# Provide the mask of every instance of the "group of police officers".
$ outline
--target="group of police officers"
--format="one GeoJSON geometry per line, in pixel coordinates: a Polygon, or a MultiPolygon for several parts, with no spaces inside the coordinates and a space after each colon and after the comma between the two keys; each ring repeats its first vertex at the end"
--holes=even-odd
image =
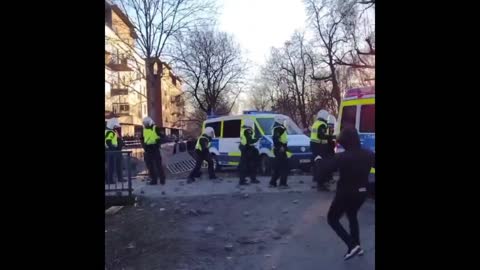
{"type": "MultiPolygon", "coordinates": [[[[162,165],[160,149],[161,140],[164,136],[164,135],[149,116],[143,119],[143,133],[141,139],[142,146],[144,150],[144,158],[150,177],[150,182],[147,184],[156,185],[160,180],[160,184],[165,185],[166,179],[162,165]]],[[[120,124],[117,118],[112,118],[107,121],[105,131],[106,166],[106,175],[105,180],[107,184],[114,184],[113,173],[115,172],[117,176],[118,182],[122,182],[126,181],[122,177],[122,160],[121,151],[123,146],[123,142],[119,135],[120,124]]]]}
{"type": "MultiPolygon", "coordinates": [[[[328,223],[337,234],[346,243],[348,250],[343,259],[347,260],[357,255],[361,256],[364,252],[360,245],[359,228],[357,217],[357,213],[366,199],[366,188],[368,184],[368,175],[371,167],[375,167],[374,154],[367,150],[361,149],[358,133],[355,129],[344,129],[340,135],[339,141],[344,147],[346,152],[334,158],[335,139],[332,128],[328,125],[335,122],[334,117],[324,110],[320,110],[311,128],[310,140],[313,157],[314,180],[319,191],[328,189],[326,185],[333,171],[340,171],[340,178],[336,193],[327,215],[328,223]],[[345,213],[349,221],[350,233],[345,230],[339,220],[345,213]]],[[[239,185],[257,184],[256,174],[259,157],[259,153],[255,145],[259,139],[255,133],[255,125],[253,119],[244,119],[241,129],[239,176],[239,185]],[[250,179],[249,184],[246,180],[247,175],[250,179]]],[[[272,176],[268,186],[276,188],[278,179],[280,179],[278,188],[288,188],[287,179],[289,168],[288,159],[291,155],[288,149],[288,124],[280,117],[276,117],[272,130],[274,162],[272,176]]],[[[165,175],[161,164],[160,143],[163,135],[150,117],[145,117],[143,121],[143,129],[142,144],[145,151],[145,162],[148,168],[151,180],[149,184],[156,185],[160,178],[160,184],[165,185],[165,175]]],[[[105,137],[106,161],[108,160],[105,180],[108,185],[114,183],[113,172],[117,174],[118,181],[122,182],[121,154],[122,142],[118,134],[120,124],[116,118],[109,120],[106,124],[105,137]]],[[[209,179],[217,179],[214,171],[212,158],[209,152],[210,144],[215,135],[215,130],[211,127],[207,127],[198,139],[195,147],[196,157],[196,164],[188,178],[188,183],[192,183],[200,174],[200,168],[205,160],[208,164],[209,179]]]]}
{"type": "MultiPolygon", "coordinates": [[[[313,181],[317,183],[317,190],[328,190],[327,185],[332,175],[316,173],[322,169],[322,164],[334,155],[335,138],[331,124],[335,122],[335,118],[325,110],[320,110],[317,114],[316,120],[311,127],[310,138],[310,143],[313,159],[313,181]]],[[[289,164],[288,160],[292,155],[288,148],[288,126],[286,120],[281,117],[275,117],[272,132],[273,147],[272,151],[274,158],[272,165],[272,174],[269,187],[289,188],[287,181],[289,170],[289,164]]],[[[239,167],[239,185],[257,184],[261,182],[256,178],[257,166],[259,162],[259,152],[255,145],[259,139],[255,133],[255,125],[252,119],[246,118],[242,123],[239,148],[241,153],[239,167]],[[245,180],[248,176],[250,181],[245,180]]],[[[160,150],[160,142],[164,136],[150,117],[144,117],[143,122],[143,133],[141,141],[145,153],[144,157],[150,178],[149,184],[154,185],[159,183],[165,185],[165,174],[162,166],[160,150]]],[[[120,151],[123,144],[118,134],[120,126],[118,119],[112,118],[107,121],[105,133],[105,148],[107,152],[106,159],[108,166],[106,173],[106,183],[110,184],[114,183],[113,174],[116,174],[119,182],[126,181],[122,178],[121,159],[120,151]]],[[[208,164],[208,173],[211,180],[218,179],[215,173],[212,157],[209,151],[212,140],[215,136],[215,130],[211,127],[206,127],[203,134],[198,138],[195,146],[196,160],[195,166],[188,177],[187,183],[192,183],[200,174],[200,169],[205,160],[208,164]]]]}

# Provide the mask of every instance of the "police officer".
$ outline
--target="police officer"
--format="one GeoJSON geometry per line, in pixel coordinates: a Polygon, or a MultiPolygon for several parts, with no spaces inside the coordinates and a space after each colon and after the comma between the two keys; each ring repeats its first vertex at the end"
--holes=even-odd
{"type": "Polygon", "coordinates": [[[122,158],[121,153],[117,152],[121,150],[122,146],[122,141],[118,134],[116,129],[120,128],[120,124],[117,118],[112,118],[107,121],[105,132],[105,146],[107,166],[107,171],[106,180],[107,184],[114,184],[113,175],[115,171],[119,183],[125,181],[122,176],[122,158]]]}
{"type": "Polygon", "coordinates": [[[314,170],[313,179],[317,184],[317,190],[329,191],[326,185],[326,181],[327,175],[316,173],[322,169],[322,159],[326,159],[329,155],[330,148],[328,142],[329,137],[328,133],[328,129],[327,120],[330,114],[325,110],[321,109],[317,114],[317,120],[313,124],[311,128],[310,140],[310,144],[314,160],[314,170]]]}
{"type": "Polygon", "coordinates": [[[248,174],[250,177],[250,183],[261,183],[256,178],[256,173],[257,169],[256,165],[258,161],[259,152],[255,146],[255,144],[258,140],[258,138],[255,138],[254,123],[252,119],[248,118],[244,120],[244,124],[242,127],[240,137],[241,137],[241,141],[239,146],[241,153],[239,168],[239,177],[240,175],[239,185],[248,185],[245,178],[248,174]]]}
{"type": "Polygon", "coordinates": [[[213,161],[211,155],[209,151],[211,139],[215,137],[215,130],[211,127],[206,127],[204,133],[198,138],[195,146],[196,158],[196,164],[194,168],[191,172],[188,178],[187,183],[191,183],[195,181],[195,177],[197,177],[200,175],[200,171],[203,161],[207,161],[208,165],[208,171],[210,180],[219,179],[215,175],[213,165],[213,161]]]}
{"type": "MultiPolygon", "coordinates": [[[[327,120],[328,130],[328,143],[329,149],[327,157],[327,159],[333,158],[335,154],[336,138],[334,135],[334,130],[336,122],[336,118],[332,115],[330,114],[327,120]]],[[[327,176],[327,180],[331,182],[333,181],[333,173],[329,173],[327,176]]]]}
{"type": "Polygon", "coordinates": [[[270,187],[277,187],[277,181],[280,176],[280,188],[288,188],[287,182],[287,178],[289,169],[288,159],[291,155],[287,147],[288,137],[285,122],[281,119],[276,116],[274,125],[272,130],[273,138],[272,136],[274,147],[273,151],[274,157],[273,172],[272,177],[269,184],[270,187]]]}
{"type": "Polygon", "coordinates": [[[143,133],[141,139],[142,145],[145,153],[144,158],[149,173],[150,179],[149,185],[158,185],[158,177],[160,180],[160,184],[165,186],[166,179],[164,171],[162,166],[162,162],[160,150],[161,138],[164,137],[160,130],[154,123],[153,119],[149,117],[145,117],[143,120],[143,133]]]}

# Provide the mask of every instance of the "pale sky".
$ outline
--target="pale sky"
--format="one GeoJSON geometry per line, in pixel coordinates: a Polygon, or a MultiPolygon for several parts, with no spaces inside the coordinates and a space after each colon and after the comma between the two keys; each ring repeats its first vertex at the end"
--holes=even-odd
{"type": "MultiPolygon", "coordinates": [[[[304,4],[302,0],[217,0],[220,7],[219,30],[232,34],[243,50],[244,56],[251,64],[248,74],[249,82],[258,73],[260,66],[264,64],[270,52],[271,47],[281,47],[291,36],[295,30],[304,30],[306,17],[304,4]]],[[[237,101],[239,106],[237,113],[241,113],[242,110],[249,109],[248,94],[248,90],[246,89],[239,97],[237,101]]]]}
{"type": "Polygon", "coordinates": [[[278,47],[283,45],[285,41],[289,39],[296,29],[301,30],[305,27],[305,23],[306,17],[304,5],[302,0],[217,0],[220,7],[219,27],[221,31],[231,33],[244,51],[245,57],[252,62],[254,66],[250,73],[258,71],[258,66],[264,64],[272,46],[278,47]]]}

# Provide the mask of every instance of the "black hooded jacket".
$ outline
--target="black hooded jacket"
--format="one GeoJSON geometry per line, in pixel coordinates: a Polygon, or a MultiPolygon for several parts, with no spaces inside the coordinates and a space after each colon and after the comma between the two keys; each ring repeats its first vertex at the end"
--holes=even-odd
{"type": "Polygon", "coordinates": [[[337,186],[337,194],[349,194],[361,192],[367,189],[368,181],[371,168],[375,166],[375,154],[368,150],[361,148],[359,136],[356,129],[350,129],[346,128],[341,132],[338,140],[345,150],[344,152],[337,154],[331,159],[327,161],[324,168],[320,173],[331,173],[339,169],[340,177],[337,186]]]}

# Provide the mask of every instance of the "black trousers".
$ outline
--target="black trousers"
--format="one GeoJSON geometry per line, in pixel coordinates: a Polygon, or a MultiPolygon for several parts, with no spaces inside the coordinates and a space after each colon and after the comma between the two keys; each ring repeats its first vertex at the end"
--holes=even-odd
{"type": "Polygon", "coordinates": [[[241,156],[239,166],[239,173],[240,183],[246,182],[245,177],[249,176],[251,181],[256,181],[257,166],[259,155],[259,151],[255,148],[248,148],[242,151],[241,152],[241,156]]]}
{"type": "Polygon", "coordinates": [[[200,170],[204,160],[208,163],[208,168],[209,178],[211,179],[216,177],[215,174],[213,165],[213,161],[210,153],[204,153],[198,150],[195,150],[196,156],[196,164],[194,168],[191,172],[188,178],[192,178],[199,177],[200,174],[200,170]]]}
{"type": "Polygon", "coordinates": [[[106,154],[106,162],[107,160],[106,168],[107,166],[106,183],[109,184],[115,184],[113,176],[115,172],[118,181],[119,182],[123,181],[122,158],[122,153],[110,152],[107,151],[105,154],[106,154]]]}
{"type": "Polygon", "coordinates": [[[324,185],[331,179],[332,175],[331,173],[326,174],[324,171],[327,164],[328,166],[328,159],[321,159],[314,162],[314,175],[313,173],[314,180],[319,186],[324,185]]]}
{"type": "Polygon", "coordinates": [[[277,183],[278,178],[280,178],[280,185],[286,185],[287,183],[287,179],[289,171],[289,165],[287,156],[284,154],[276,154],[275,159],[274,157],[273,168],[272,177],[270,183],[270,184],[274,185],[278,184],[277,183]]]}
{"type": "Polygon", "coordinates": [[[366,192],[361,193],[341,195],[336,195],[330,207],[327,217],[328,223],[336,233],[343,241],[347,246],[350,249],[357,245],[360,245],[359,226],[357,216],[358,211],[365,201],[367,196],[366,192]],[[349,224],[350,230],[350,234],[344,229],[340,222],[340,218],[344,215],[342,214],[346,214],[349,224]]]}
{"type": "Polygon", "coordinates": [[[151,179],[151,184],[157,184],[158,182],[158,177],[160,180],[160,182],[163,186],[165,183],[166,177],[162,166],[162,162],[160,150],[158,148],[156,149],[152,149],[148,151],[145,152],[144,156],[144,160],[148,169],[149,175],[151,179]]]}
{"type": "Polygon", "coordinates": [[[310,145],[312,153],[313,175],[312,180],[316,183],[322,185],[324,185],[327,181],[331,179],[333,175],[331,174],[326,175],[324,174],[320,174],[321,170],[323,170],[325,162],[325,161],[333,157],[330,152],[329,145],[325,144],[310,142],[310,145]],[[317,156],[320,155],[322,159],[321,160],[317,160],[317,162],[314,161],[315,157],[317,156]]]}

